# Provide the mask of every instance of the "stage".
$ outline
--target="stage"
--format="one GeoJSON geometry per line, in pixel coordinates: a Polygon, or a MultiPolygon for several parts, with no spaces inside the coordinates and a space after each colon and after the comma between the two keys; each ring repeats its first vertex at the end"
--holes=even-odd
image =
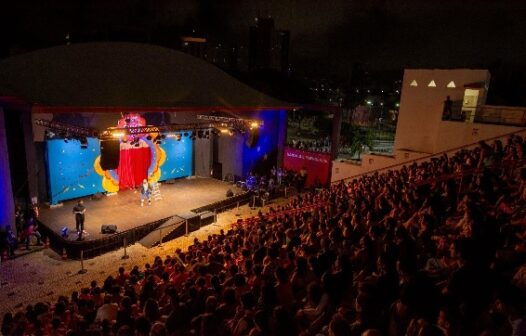
{"type": "MultiPolygon", "coordinates": [[[[111,234],[101,234],[101,226],[107,224],[113,224],[117,226],[118,232],[124,232],[149,223],[153,223],[170,217],[225,200],[227,190],[231,189],[235,195],[242,193],[240,189],[229,183],[210,178],[193,177],[176,180],[172,183],[161,183],[160,188],[162,200],[152,202],[150,206],[145,202],[144,207],[140,206],[140,192],[132,190],[120,191],[114,195],[108,196],[104,195],[99,200],[92,197],[83,198],[86,211],[84,230],[88,233],[84,235],[83,243],[111,236],[111,234]]],[[[67,241],[74,241],[77,237],[75,230],[75,219],[72,210],[77,200],[64,201],[62,206],[50,208],[41,209],[38,220],[47,229],[59,235],[62,228],[67,227],[70,232],[67,241]]]]}

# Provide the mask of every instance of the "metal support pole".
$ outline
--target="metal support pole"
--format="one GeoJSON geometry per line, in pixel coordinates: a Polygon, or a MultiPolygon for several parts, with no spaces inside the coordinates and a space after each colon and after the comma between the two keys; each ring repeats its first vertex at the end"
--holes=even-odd
{"type": "Polygon", "coordinates": [[[237,201],[236,212],[235,216],[236,214],[236,216],[240,216],[239,207],[240,206],[239,201],[237,201]]]}
{"type": "Polygon", "coordinates": [[[80,255],[81,264],[81,268],[78,273],[81,274],[83,274],[87,272],[87,271],[84,267],[84,250],[81,250],[80,255]]]}
{"type": "Polygon", "coordinates": [[[130,257],[127,254],[127,239],[128,238],[124,237],[123,242],[124,253],[121,259],[127,259],[130,257]]]}
{"type": "Polygon", "coordinates": [[[214,210],[214,224],[218,223],[217,222],[217,210],[214,210]]]}
{"type": "Polygon", "coordinates": [[[162,245],[162,229],[159,229],[159,247],[163,246],[162,245]]]}
{"type": "Polygon", "coordinates": [[[186,219],[185,222],[185,236],[188,237],[189,233],[188,223],[188,219],[186,219]]]}

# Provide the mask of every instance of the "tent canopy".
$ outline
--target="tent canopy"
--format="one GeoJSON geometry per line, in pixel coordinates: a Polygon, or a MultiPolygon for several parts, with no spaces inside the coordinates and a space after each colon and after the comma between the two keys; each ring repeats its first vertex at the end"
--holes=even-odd
{"type": "Polygon", "coordinates": [[[157,46],[133,43],[113,43],[88,43],[54,47],[11,57],[0,61],[0,97],[14,97],[34,106],[39,106],[44,110],[96,110],[141,108],[153,110],[174,109],[230,109],[234,110],[285,109],[295,107],[290,104],[270,97],[242,83],[213,65],[194,57],[181,52],[157,46]]]}

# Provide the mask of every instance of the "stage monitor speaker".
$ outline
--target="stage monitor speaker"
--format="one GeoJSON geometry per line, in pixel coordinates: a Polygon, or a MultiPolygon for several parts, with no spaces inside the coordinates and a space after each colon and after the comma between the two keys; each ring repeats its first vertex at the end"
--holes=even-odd
{"type": "Polygon", "coordinates": [[[246,144],[249,148],[253,148],[256,146],[259,139],[259,129],[255,128],[255,129],[250,130],[250,132],[246,142],[246,144]]]}
{"type": "Polygon", "coordinates": [[[100,163],[102,170],[108,170],[117,169],[119,165],[120,155],[120,140],[101,140],[100,145],[101,154],[100,159],[100,163]]]}
{"type": "Polygon", "coordinates": [[[110,225],[102,225],[101,228],[101,233],[105,234],[109,234],[116,233],[117,231],[117,226],[113,224],[108,224],[110,225]]]}

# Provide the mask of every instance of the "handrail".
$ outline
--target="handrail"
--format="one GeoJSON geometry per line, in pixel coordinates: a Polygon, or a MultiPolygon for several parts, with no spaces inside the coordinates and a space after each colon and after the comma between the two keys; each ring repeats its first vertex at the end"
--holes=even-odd
{"type": "MultiPolygon", "coordinates": [[[[381,171],[388,170],[417,162],[418,161],[424,161],[430,159],[434,157],[441,156],[447,153],[454,152],[473,146],[477,146],[480,140],[469,144],[449,149],[436,153],[427,155],[419,158],[409,160],[381,168],[375,169],[371,171],[354,175],[354,176],[341,179],[331,182],[331,185],[337,184],[345,181],[354,179],[376,173],[381,171]]],[[[522,128],[519,130],[507,133],[497,136],[485,139],[482,141],[491,141],[511,136],[519,133],[526,132],[526,128],[522,128]]]]}

